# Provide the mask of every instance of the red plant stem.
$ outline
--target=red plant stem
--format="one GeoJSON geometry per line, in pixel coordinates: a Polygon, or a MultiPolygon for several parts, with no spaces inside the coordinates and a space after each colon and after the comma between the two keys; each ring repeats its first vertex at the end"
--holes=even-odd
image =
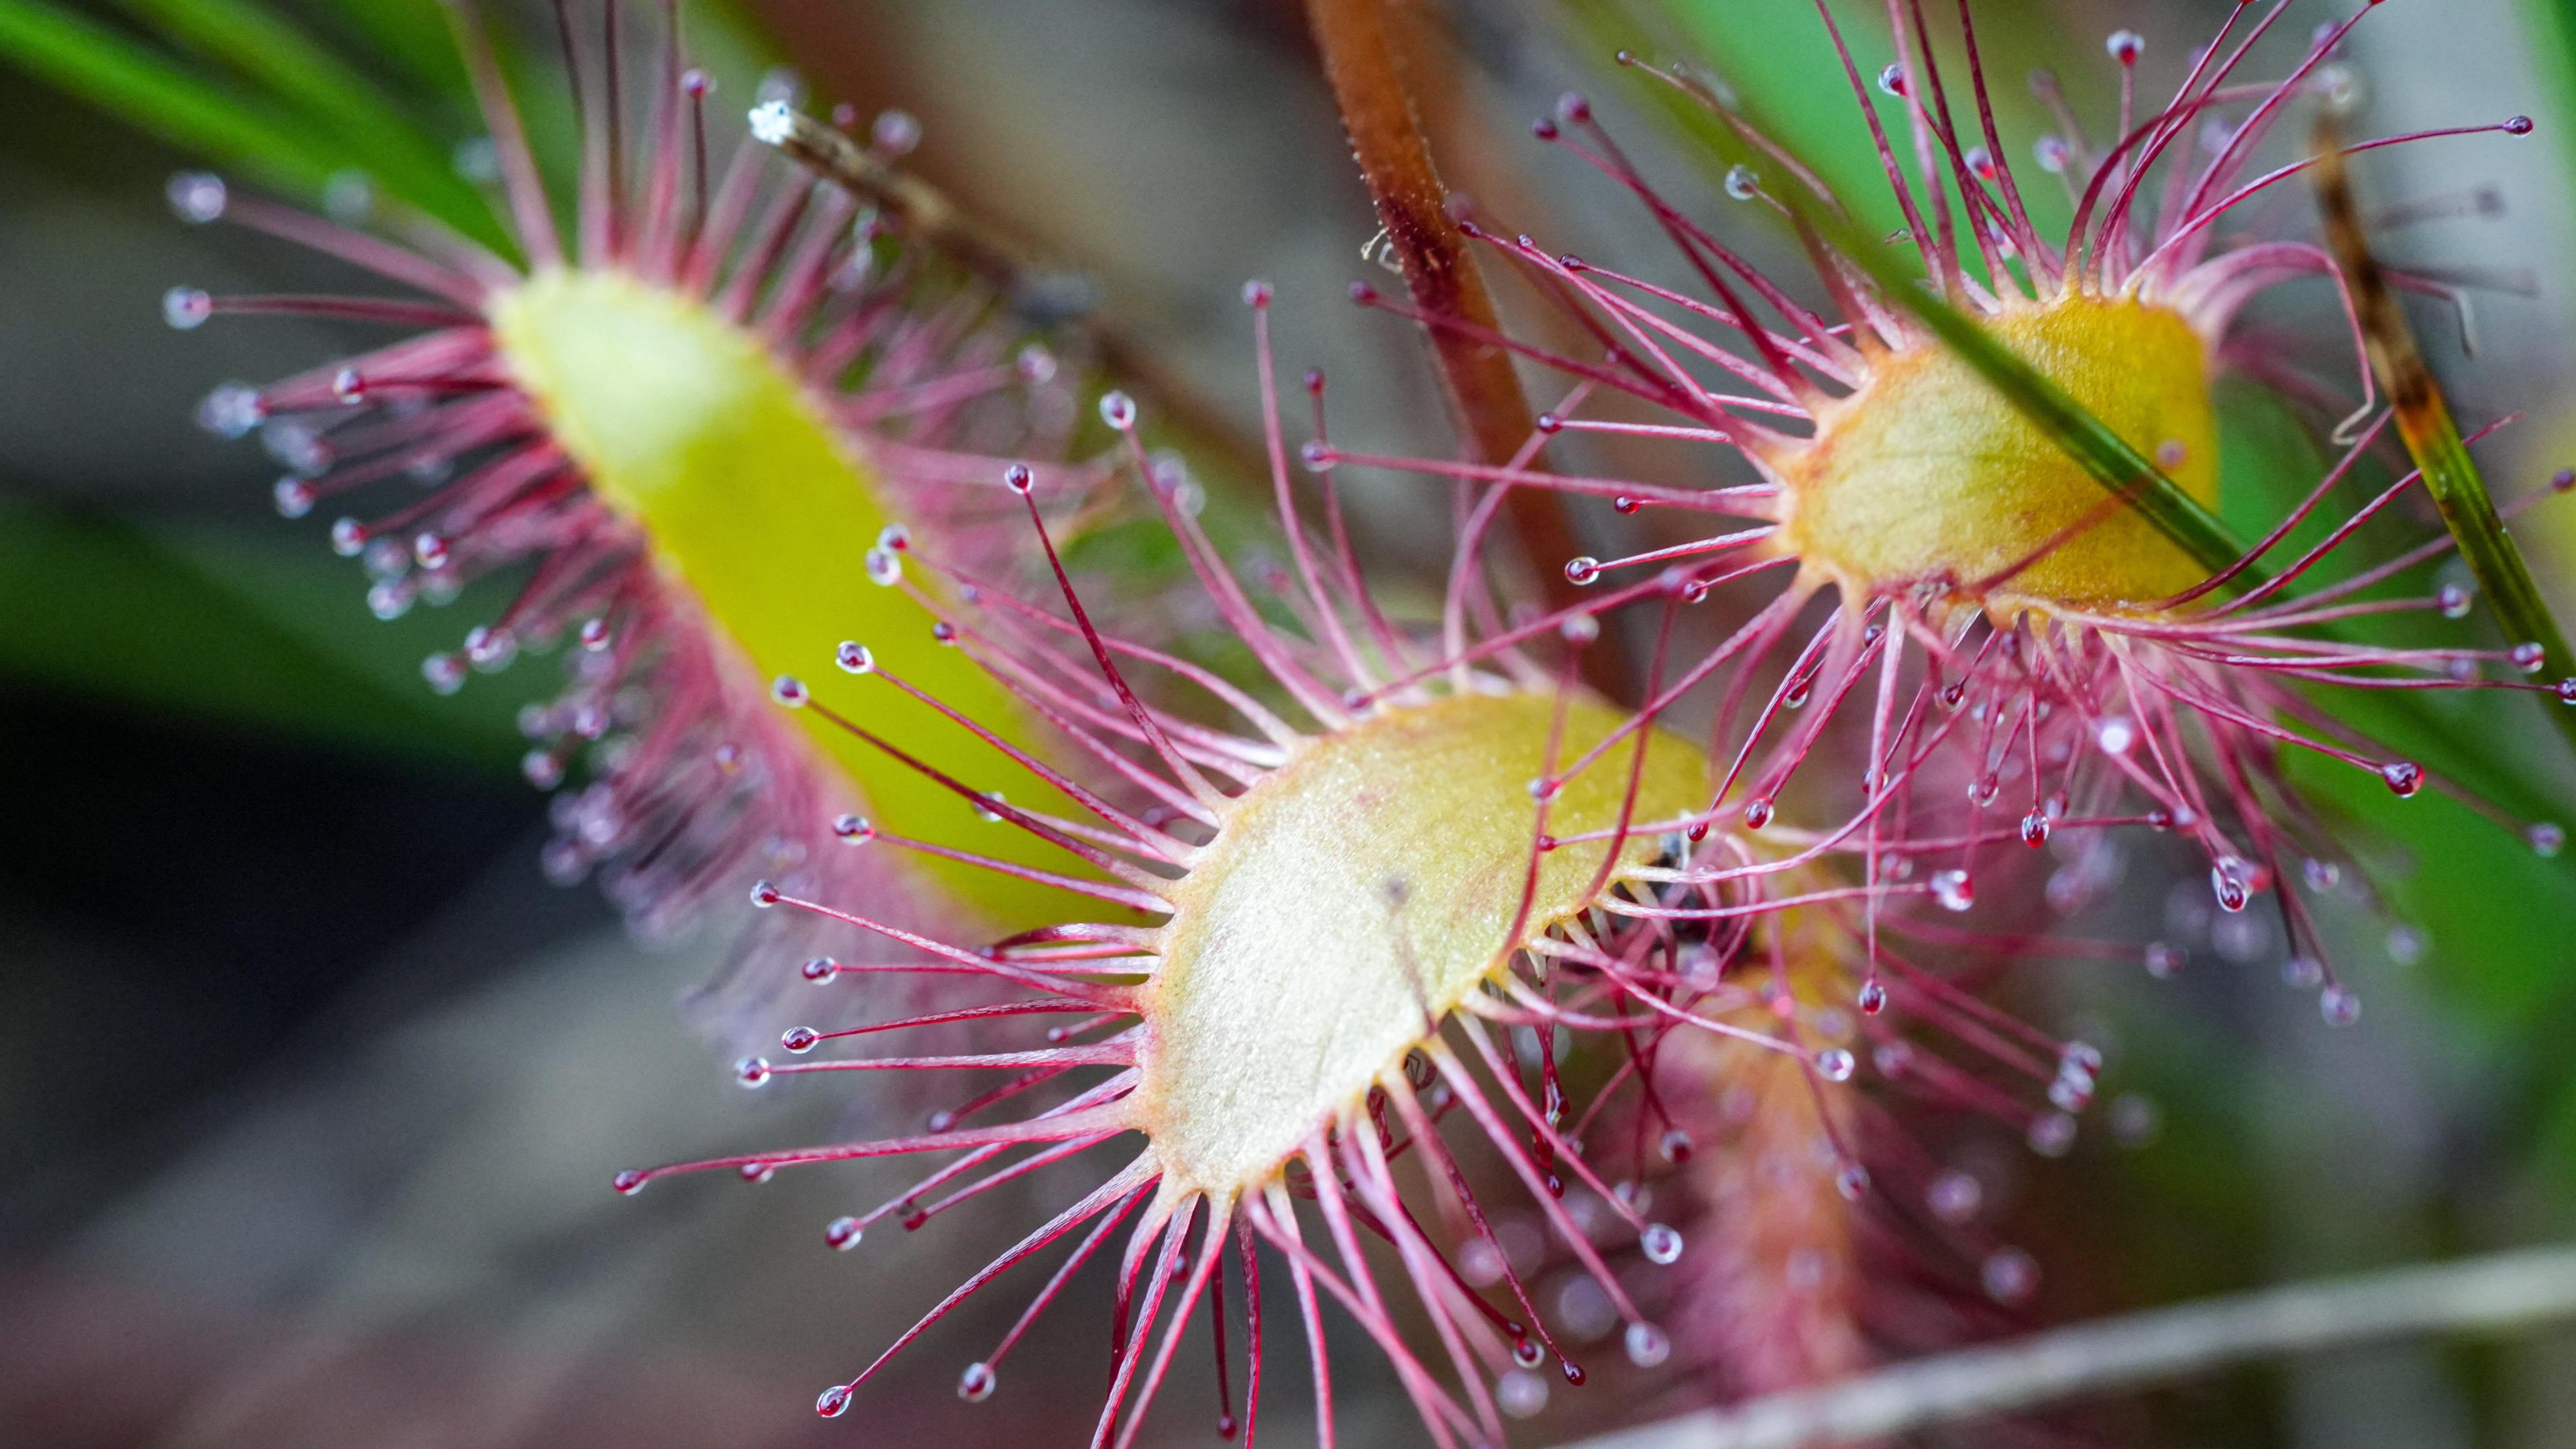
{"type": "MultiPolygon", "coordinates": [[[[1462,444],[1483,464],[1506,465],[1526,447],[1535,430],[1532,410],[1507,350],[1483,338],[1502,330],[1493,301],[1447,199],[1397,53],[1389,0],[1307,0],[1307,17],[1357,165],[1415,305],[1425,313],[1468,325],[1426,328],[1462,444]]],[[[1551,612],[1580,606],[1583,597],[1558,566],[1576,552],[1561,501],[1544,489],[1516,489],[1505,501],[1514,530],[1537,574],[1551,612]]],[[[1614,688],[1615,650],[1588,650],[1587,671],[1595,687],[1614,688]]]]}

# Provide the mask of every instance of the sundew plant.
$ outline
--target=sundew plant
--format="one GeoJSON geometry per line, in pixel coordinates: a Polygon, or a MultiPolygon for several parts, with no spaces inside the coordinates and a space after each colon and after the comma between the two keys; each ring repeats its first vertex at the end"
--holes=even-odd
{"type": "MultiPolygon", "coordinates": [[[[1428,378],[1410,410],[1294,375],[1282,323],[1355,325],[1335,294],[1243,282],[1221,328],[1235,365],[1041,284],[1024,248],[915,171],[936,136],[907,110],[833,105],[786,65],[729,85],[697,46],[775,23],[786,61],[828,75],[791,6],[746,5],[716,30],[675,0],[370,6],[311,26],[251,0],[137,0],[113,20],[39,0],[0,0],[0,53],[201,156],[166,182],[176,226],[236,228],[365,280],[327,293],[134,279],[181,343],[274,318],[333,324],[357,341],[271,380],[206,379],[195,422],[273,463],[275,524],[346,560],[353,606],[386,621],[489,598],[416,673],[438,699],[560,668],[518,715],[520,775],[549,798],[548,878],[602,890],[646,942],[725,939],[728,998],[696,1012],[757,1102],[830,1103],[818,1141],[703,1151],[650,1132],[598,1143],[616,1195],[692,1201],[791,1175],[852,1196],[848,1212],[772,1229],[821,1241],[799,1328],[839,1360],[798,1431],[868,1443],[877,1421],[1107,1446],[1311,1434],[1318,1444],[1889,1442],[1959,1417],[2029,1442],[2190,1442],[2056,1401],[2344,1341],[2576,1314],[2576,1267],[2553,1256],[2143,1315],[2154,1252],[2203,1212],[2093,1148],[2154,1141],[2163,1110],[2131,1081],[2188,1054],[2105,977],[2191,995],[2193,1031],[2258,1037],[2240,984],[2187,965],[2273,954],[2308,1034],[2350,1044],[2442,1008],[2435,976],[2362,1025],[2363,988],[2424,907],[2499,920],[2562,888],[2576,667],[2516,533],[2576,480],[2487,486],[2525,419],[2443,386],[2479,304],[2547,290],[2419,242],[2505,206],[2486,191],[2391,201],[2401,158],[2463,173],[2555,138],[2542,108],[2368,131],[2368,32],[2414,0],[2109,7],[2136,25],[2082,38],[2043,0],[1816,0],[1760,7],[1825,67],[1693,50],[1735,18],[1698,0],[1470,8],[1308,0],[1292,41],[1379,222],[1344,296],[1428,378]],[[404,58],[434,33],[463,134],[414,124],[345,53],[364,35],[404,58]],[[926,1293],[905,1271],[907,1235],[951,1233],[979,1267],[926,1293]],[[1618,214],[1634,254],[1565,249],[1565,208],[1618,214]],[[1559,96],[1523,134],[1460,99],[1530,91],[1559,96]],[[902,1405],[921,1359],[950,1362],[958,1404],[902,1405]],[[1474,196],[1442,179],[1452,157],[1513,182],[1474,196]],[[2301,444],[2247,456],[2249,407],[2301,444]],[[2002,62],[2048,52],[2030,103],[2002,62]],[[2046,1353],[1984,1351],[2050,1329],[2046,1353]]],[[[2519,1042],[2570,999],[2524,935],[2493,964],[2539,1006],[2481,1040],[2519,1042]]],[[[2231,1108],[2182,1090],[2213,1159],[2231,1108]]]]}

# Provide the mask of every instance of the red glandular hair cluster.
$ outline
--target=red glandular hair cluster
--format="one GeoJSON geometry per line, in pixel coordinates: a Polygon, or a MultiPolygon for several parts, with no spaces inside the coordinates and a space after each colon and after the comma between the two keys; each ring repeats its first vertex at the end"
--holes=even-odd
{"type": "MultiPolygon", "coordinates": [[[[961,1398],[989,1397],[1001,1362],[1083,1266],[1116,1239],[1110,1389],[1091,1442],[1131,1443],[1201,1301],[1208,1303],[1223,1434],[1252,1434],[1264,1378],[1263,1249],[1286,1269],[1302,1319],[1323,1443],[1333,1443],[1334,1390],[1318,1315],[1327,1299],[1358,1322],[1393,1366],[1437,1445],[1490,1444],[1548,1400],[1547,1360],[1566,1383],[1586,1383],[1585,1345],[1614,1335],[1634,1366],[1660,1366],[1675,1346],[1645,1304],[1700,1323],[1711,1265],[1732,1261],[1759,1224],[1711,1220],[1719,1243],[1688,1259],[1682,1233],[1648,1219],[1649,1178],[1736,1161],[1770,1175],[1756,1215],[1794,1235],[1783,1201],[1795,1197],[1831,1236],[1859,1233],[1839,1215],[1873,1191],[1857,1133],[1888,1135],[1868,1149],[1904,1192],[1921,1192],[1938,1172],[1859,1092],[1864,1070],[1893,1097],[2058,1129],[2091,1092],[2099,1055],[2024,1027],[1927,970],[1899,980],[1915,1035],[1943,1034],[1943,1052],[1918,1049],[1879,993],[1852,1010],[1858,902],[1894,899],[1889,929],[1940,940],[1945,906],[1929,883],[1821,884],[1722,833],[1699,845],[1666,831],[1655,864],[1602,873],[1590,909],[1539,936],[1441,1021],[1424,1021],[1403,1065],[1319,1120],[1270,1177],[1235,1192],[1171,1186],[1146,1076],[1174,1030],[1161,973],[1219,969],[1214,957],[1173,961],[1124,912],[1166,913],[1236,818],[1229,808],[1315,739],[1364,728],[1380,712],[1537,693],[1556,701],[1525,860],[1524,920],[1542,861],[1574,840],[1549,835],[1549,805],[1589,770],[1621,772],[1632,817],[1652,708],[1581,756],[1557,749],[1583,652],[1600,634],[1589,607],[1507,620],[1470,529],[1437,624],[1390,620],[1362,583],[1329,472],[1320,483],[1329,547],[1314,547],[1300,523],[1275,410],[1268,415],[1274,483],[1293,562],[1265,601],[1227,569],[1181,499],[1184,480],[1133,448],[1134,407],[1115,393],[1102,404],[1213,606],[1290,707],[1283,711],[1186,659],[1097,629],[1058,564],[1059,607],[1042,606],[924,550],[914,561],[951,579],[960,606],[929,625],[1059,727],[1082,767],[1041,760],[960,714],[955,723],[1087,811],[1088,820],[1040,815],[876,741],[850,687],[781,679],[776,699],[826,718],[1067,856],[1064,875],[985,857],[974,864],[1092,894],[1111,920],[1071,921],[976,946],[904,930],[864,910],[759,884],[752,904],[811,915],[893,948],[890,959],[816,958],[803,971],[817,985],[936,973],[997,988],[992,1002],[838,1031],[786,1030],[783,1059],[745,1058],[735,1070],[746,1087],[814,1074],[997,1071],[999,1083],[936,1114],[924,1134],[731,1156],[618,1174],[621,1193],[667,1175],[718,1170],[761,1182],[782,1167],[937,1153],[960,1155],[873,1208],[829,1223],[825,1243],[848,1250],[889,1217],[914,1230],[951,1205],[1107,1148],[1095,1187],[979,1271],[816,1407],[827,1418],[849,1412],[864,1382],[968,1297],[1057,1244],[1073,1244],[995,1349],[960,1374],[961,1398]],[[818,1047],[881,1032],[970,1031],[972,1054],[809,1058],[818,1047]],[[1240,722],[1224,730],[1153,700],[1155,677],[1203,690],[1240,722]],[[1760,1145],[1734,1142],[1746,1082],[1757,1083],[1760,1145]],[[1237,1324],[1247,1346],[1242,1417],[1228,1389],[1237,1324]],[[1561,1057],[1600,1067],[1576,1102],[1561,1057]],[[1400,1308],[1372,1239],[1386,1247],[1413,1307],[1400,1308]],[[1484,1139],[1477,1155],[1458,1155],[1449,1138],[1484,1139]],[[1427,1319],[1435,1349],[1406,1330],[1427,1319]]],[[[1950,1212],[1914,1245],[1941,1258],[1914,1293],[2022,1298],[2035,1270],[1950,1212]]],[[[1863,1326],[1847,1280],[1822,1299],[1767,1298],[1772,1325],[1808,1301],[1830,1346],[1785,1353],[1818,1370],[1860,1361],[1863,1326]]],[[[1680,565],[1649,594],[1665,626],[1725,565],[1680,565]]],[[[939,703],[853,642],[840,663],[868,687],[939,703]]],[[[908,850],[919,844],[855,818],[837,828],[856,847],[908,850]]],[[[1674,1206],[1730,1198],[1676,1179],[1674,1206]]],[[[1796,1246],[1765,1255],[1770,1268],[1796,1273],[1796,1246]]],[[[1274,1030],[1291,1038],[1318,1025],[1283,1013],[1274,1030]]],[[[1056,554],[1034,506],[1027,517],[1049,562],[1056,554]]],[[[1691,1353],[1723,1352],[1723,1337],[1701,1333],[1691,1353]]],[[[1637,833],[1613,826],[1609,860],[1637,833]]],[[[1660,653],[1646,695],[1664,700],[1660,653]]]]}
{"type": "MultiPolygon", "coordinates": [[[[767,703],[767,685],[682,580],[657,567],[648,530],[600,495],[511,374],[488,321],[492,302],[531,280],[566,269],[626,277],[752,334],[823,403],[907,527],[848,543],[848,567],[900,550],[915,531],[961,557],[1000,569],[1018,542],[991,457],[1061,458],[1075,418],[1069,386],[1005,305],[836,187],[817,184],[746,135],[710,164],[707,75],[686,65],[674,25],[644,76],[630,74],[613,2],[595,32],[563,17],[568,80],[585,127],[569,249],[521,123],[471,5],[450,7],[487,127],[503,205],[527,271],[419,215],[386,207],[365,228],[238,192],[204,172],[174,178],[169,199],[185,221],[232,221],[343,260],[420,296],[215,295],[180,287],[163,304],[171,325],[192,329],[214,315],[287,315],[399,327],[407,337],[261,387],[229,383],[207,396],[198,420],[223,437],[257,436],[287,471],[274,496],[289,518],[366,499],[383,512],[340,516],[329,536],[372,577],[366,601],[380,618],[450,601],[471,581],[496,572],[525,575],[514,601],[422,667],[441,694],[534,648],[567,641],[564,690],[522,713],[528,780],[557,793],[546,871],[567,883],[594,873],[640,931],[659,936],[690,923],[711,894],[730,899],[755,875],[857,869],[815,825],[850,807],[849,787],[767,703]]],[[[872,150],[890,161],[919,138],[912,118],[890,111],[874,124],[872,150]]],[[[1073,497],[1097,476],[1090,468],[1041,464],[1049,497],[1073,497]]],[[[763,93],[793,92],[782,74],[763,93]]]]}

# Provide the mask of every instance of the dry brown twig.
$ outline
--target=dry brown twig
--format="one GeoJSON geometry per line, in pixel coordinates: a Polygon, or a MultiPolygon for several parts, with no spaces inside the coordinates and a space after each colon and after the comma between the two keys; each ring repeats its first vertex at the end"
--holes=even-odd
{"type": "Polygon", "coordinates": [[[1567,1449],[1795,1449],[1799,1446],[1867,1442],[1933,1425],[2024,1410],[2068,1399],[2169,1382],[2238,1363],[2448,1332],[2499,1332],[2576,1317],[2576,1247],[2546,1247],[2220,1297],[2046,1331],[2023,1338],[1912,1361],[1848,1380],[1692,1414],[1583,1441],[1567,1449]]]}

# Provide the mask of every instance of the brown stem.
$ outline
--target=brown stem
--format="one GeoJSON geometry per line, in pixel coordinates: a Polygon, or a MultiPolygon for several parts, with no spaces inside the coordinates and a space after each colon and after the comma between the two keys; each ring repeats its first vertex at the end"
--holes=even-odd
{"type": "MultiPolygon", "coordinates": [[[[2400,435],[2464,561],[2469,565],[2510,645],[2537,644],[2552,681],[2576,677],[2576,658],[2539,589],[2520,548],[2505,527],[2403,311],[2368,243],[2335,116],[2330,110],[2316,120],[2314,141],[2318,193],[2326,236],[2352,292],[2372,367],[2389,400],[2400,435]]],[[[2576,744],[2576,718],[2554,704],[2547,713],[2571,744],[2576,744]]]]}
{"type": "MultiPolygon", "coordinates": [[[[1388,0],[1307,0],[1307,16],[1358,167],[1413,300],[1422,310],[1495,333],[1501,329],[1492,298],[1448,203],[1397,54],[1388,0]]],[[[1506,350],[1452,328],[1428,328],[1427,332],[1462,443],[1483,463],[1506,464],[1530,442],[1535,423],[1524,389],[1506,350]]],[[[1579,605],[1582,593],[1564,577],[1560,564],[1575,551],[1561,499],[1548,489],[1519,488],[1506,497],[1506,512],[1552,610],[1579,605]]],[[[1587,675],[1596,687],[1617,692],[1617,650],[1587,650],[1587,675]]]]}

